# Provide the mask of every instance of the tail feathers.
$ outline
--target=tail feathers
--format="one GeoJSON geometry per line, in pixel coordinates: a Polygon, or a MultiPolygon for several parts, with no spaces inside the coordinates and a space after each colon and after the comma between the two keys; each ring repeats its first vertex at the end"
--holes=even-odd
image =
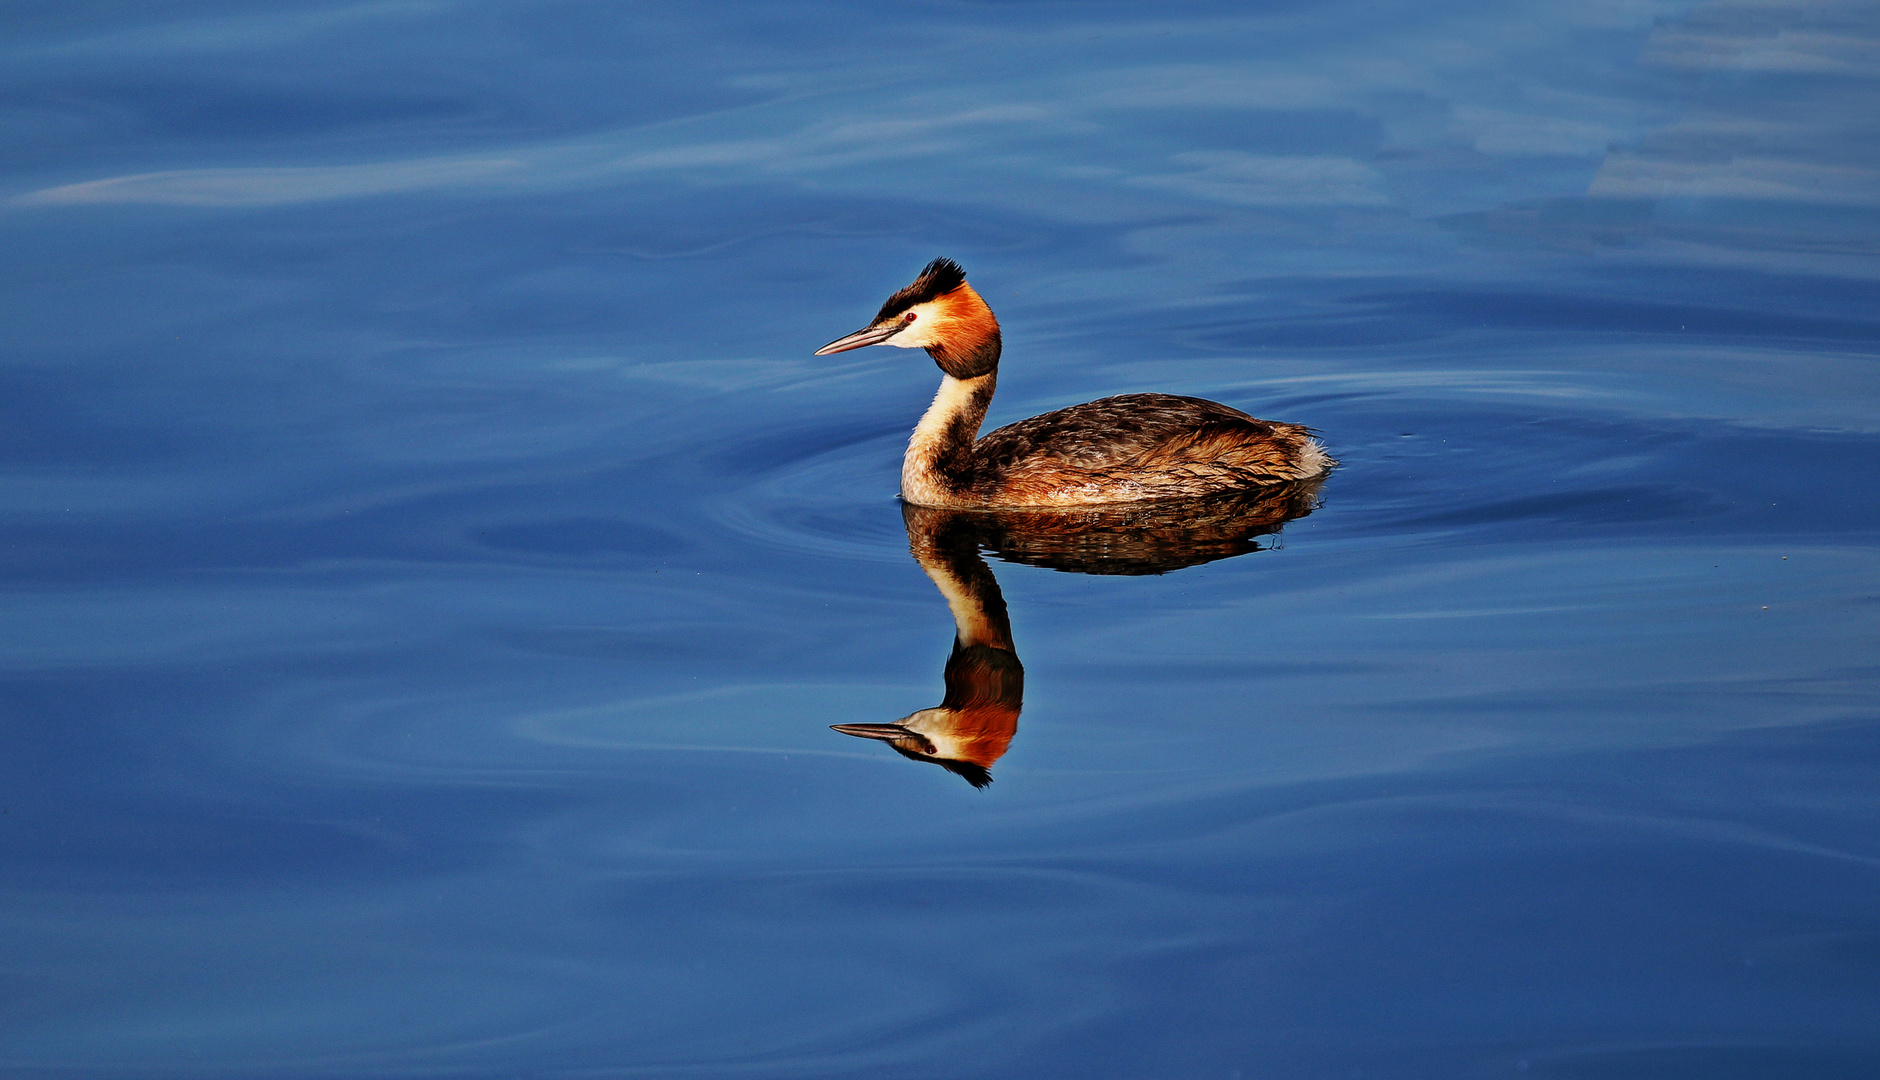
{"type": "Polygon", "coordinates": [[[1338,462],[1329,455],[1318,440],[1306,437],[1295,458],[1296,479],[1309,479],[1319,476],[1336,466],[1338,462]]]}

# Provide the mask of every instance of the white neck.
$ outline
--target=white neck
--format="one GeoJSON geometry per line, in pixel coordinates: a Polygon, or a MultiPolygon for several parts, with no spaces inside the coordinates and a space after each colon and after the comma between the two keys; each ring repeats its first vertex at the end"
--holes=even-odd
{"type": "Polygon", "coordinates": [[[934,583],[947,603],[955,622],[958,642],[962,646],[987,645],[1000,649],[1011,650],[1008,634],[1003,632],[987,612],[983,599],[967,581],[961,579],[943,559],[919,559],[923,570],[934,583]]]}
{"type": "Polygon", "coordinates": [[[901,485],[901,497],[918,505],[931,506],[957,505],[960,501],[942,470],[950,455],[968,452],[976,438],[996,377],[995,373],[965,380],[944,375],[934,400],[915,428],[904,457],[901,485]]]}

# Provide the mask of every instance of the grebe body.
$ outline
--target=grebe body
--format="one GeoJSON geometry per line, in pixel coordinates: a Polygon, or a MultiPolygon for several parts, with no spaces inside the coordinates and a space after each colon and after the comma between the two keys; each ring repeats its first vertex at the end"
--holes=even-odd
{"type": "Polygon", "coordinates": [[[1230,490],[1316,478],[1336,464],[1303,426],[1260,420],[1214,401],[1166,394],[1129,394],[1106,398],[1041,415],[977,436],[993,396],[1001,350],[1000,328],[988,305],[966,282],[959,264],[936,258],[913,283],[891,296],[868,327],[823,346],[818,356],[879,344],[925,349],[944,373],[940,390],[911,437],[902,466],[901,498],[921,506],[963,508],[1074,506],[1202,496],[1230,490]]]}

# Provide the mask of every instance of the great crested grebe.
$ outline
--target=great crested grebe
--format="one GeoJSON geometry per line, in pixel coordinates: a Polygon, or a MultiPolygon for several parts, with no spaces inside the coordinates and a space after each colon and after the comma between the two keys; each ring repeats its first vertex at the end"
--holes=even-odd
{"type": "Polygon", "coordinates": [[[1229,490],[1315,478],[1336,465],[1305,426],[1259,420],[1223,404],[1196,398],[1154,393],[1115,396],[1043,414],[976,438],[994,392],[1002,344],[997,320],[955,261],[943,258],[932,261],[911,284],[889,297],[871,325],[832,342],[815,352],[821,356],[878,344],[925,349],[944,373],[940,390],[915,429],[903,460],[901,498],[923,506],[962,508],[1073,506],[1201,496],[1229,490]]]}

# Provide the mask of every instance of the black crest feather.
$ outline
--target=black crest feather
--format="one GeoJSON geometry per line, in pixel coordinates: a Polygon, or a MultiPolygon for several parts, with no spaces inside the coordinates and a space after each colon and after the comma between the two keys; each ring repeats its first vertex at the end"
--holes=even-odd
{"type": "Polygon", "coordinates": [[[982,789],[992,783],[992,778],[988,769],[975,763],[956,759],[935,759],[930,759],[948,771],[960,776],[976,789],[982,789]]]}
{"type": "Polygon", "coordinates": [[[963,778],[976,789],[982,789],[991,784],[992,780],[989,769],[976,763],[959,759],[942,758],[932,754],[904,748],[896,743],[890,743],[891,748],[901,755],[910,759],[935,764],[950,772],[963,778]]]}
{"type": "Polygon", "coordinates": [[[965,272],[957,262],[943,257],[931,261],[912,283],[890,296],[880,310],[875,321],[879,323],[900,314],[916,304],[928,302],[953,291],[965,284],[965,272]]]}

